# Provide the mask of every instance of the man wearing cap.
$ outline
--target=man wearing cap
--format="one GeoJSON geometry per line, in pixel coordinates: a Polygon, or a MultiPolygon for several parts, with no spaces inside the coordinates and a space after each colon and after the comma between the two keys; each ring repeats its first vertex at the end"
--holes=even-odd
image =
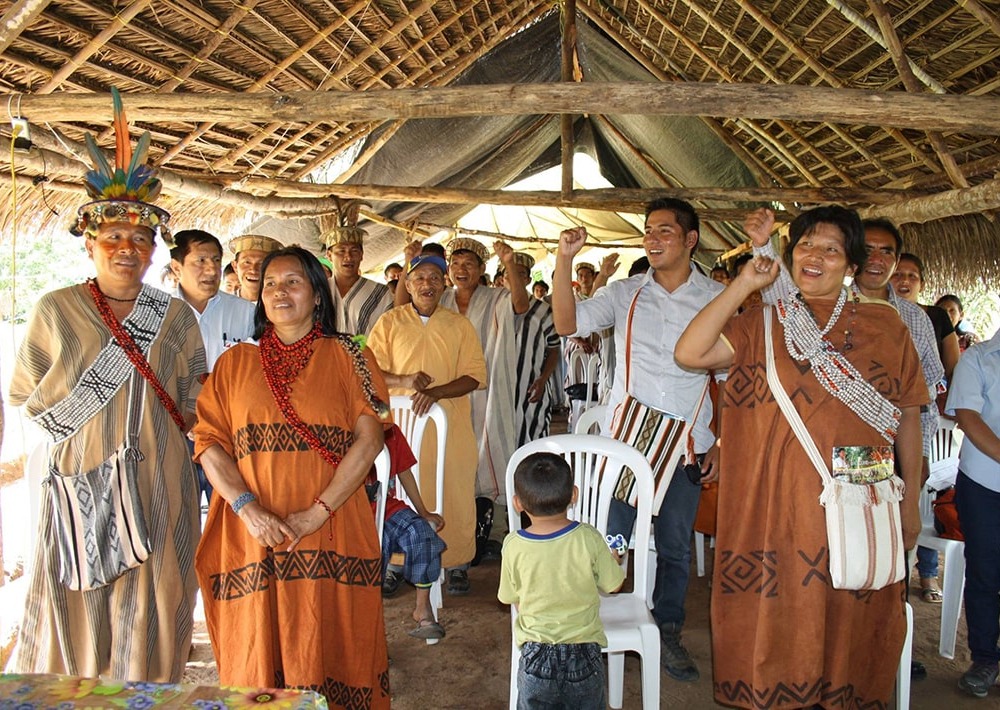
{"type": "MultiPolygon", "coordinates": [[[[194,313],[204,342],[208,371],[212,371],[216,362],[226,348],[251,338],[253,333],[255,306],[250,302],[220,291],[222,267],[222,245],[213,234],[199,230],[183,230],[174,234],[175,246],[170,250],[171,261],[169,266],[177,279],[177,285],[172,295],[188,304],[194,313]]],[[[199,464],[195,464],[200,489],[205,495],[206,502],[210,502],[213,489],[199,464]]]]}
{"type": "Polygon", "coordinates": [[[328,256],[333,264],[333,276],[330,281],[331,291],[333,298],[337,330],[344,333],[369,335],[378,318],[393,307],[393,295],[387,286],[360,276],[360,267],[364,256],[363,239],[365,232],[362,228],[354,227],[335,227],[324,236],[328,256]]]}
{"type": "MultiPolygon", "coordinates": [[[[486,386],[486,365],[478,338],[468,319],[440,305],[445,288],[446,261],[438,256],[424,253],[410,260],[404,283],[412,302],[392,309],[375,323],[367,343],[382,370],[391,394],[409,394],[416,414],[426,413],[434,402],[440,404],[448,416],[447,453],[445,475],[444,511],[438,511],[448,523],[439,533],[447,545],[440,564],[445,568],[449,593],[464,594],[469,592],[467,569],[475,553],[476,508],[474,499],[477,461],[476,449],[468,444],[473,440],[470,394],[486,386]]],[[[434,481],[435,455],[421,456],[422,481],[434,481]]],[[[424,500],[435,499],[434,492],[421,490],[424,500]]]]}
{"type": "Polygon", "coordinates": [[[234,268],[239,279],[239,296],[244,299],[253,303],[257,302],[260,290],[260,267],[267,254],[282,248],[282,243],[272,238],[260,235],[246,234],[230,240],[228,247],[234,255],[233,262],[234,268]]]}

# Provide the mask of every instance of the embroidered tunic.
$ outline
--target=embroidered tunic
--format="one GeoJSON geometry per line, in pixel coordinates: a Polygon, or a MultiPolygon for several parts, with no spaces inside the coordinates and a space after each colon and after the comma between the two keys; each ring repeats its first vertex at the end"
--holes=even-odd
{"type": "MultiPolygon", "coordinates": [[[[904,581],[877,591],[853,592],[833,589],[829,581],[825,515],[818,501],[822,488],[821,480],[770,393],[766,379],[762,308],[754,308],[729,321],[723,332],[734,351],[722,409],[722,445],[718,500],[718,531],[712,601],[713,654],[715,697],[720,704],[745,708],[887,707],[904,639],[904,581]]],[[[849,327],[853,333],[853,347],[844,355],[883,396],[900,408],[923,405],[929,397],[915,349],[905,327],[888,303],[859,303],[855,319],[847,306],[828,336],[839,349],[849,327]]],[[[775,358],[779,378],[823,455],[831,458],[837,446],[884,446],[883,438],[820,385],[807,363],[793,362],[785,346],[783,328],[774,318],[775,358]]],[[[833,300],[812,303],[818,322],[825,325],[833,309],[833,300]]]]}
{"type": "MultiPolygon", "coordinates": [[[[371,509],[362,485],[335,513],[330,522],[302,539],[293,552],[261,547],[222,497],[214,495],[195,563],[222,685],[301,688],[322,692],[333,708],[389,708],[388,665],[381,596],[380,550],[371,509]]],[[[198,400],[198,423],[194,429],[196,458],[214,443],[222,447],[236,462],[243,479],[264,507],[281,516],[308,508],[337,473],[287,423],[266,384],[257,346],[245,342],[227,350],[217,363],[198,400]]],[[[291,404],[302,420],[338,455],[343,456],[353,442],[353,425],[362,414],[376,416],[367,402],[349,354],[334,338],[319,338],[311,358],[291,388],[291,404]]],[[[368,356],[374,387],[383,399],[388,399],[381,373],[368,356]]]]}
{"type": "MultiPolygon", "coordinates": [[[[199,526],[197,488],[185,438],[147,382],[138,440],[145,459],[138,464],[138,483],[153,549],[147,561],[105,587],[85,592],[70,591],[58,581],[58,561],[48,487],[44,484],[36,550],[17,653],[16,672],[103,676],[120,680],[178,682],[190,651],[196,584],[192,562],[199,526]]],[[[86,284],[47,293],[38,303],[19,352],[10,389],[10,401],[35,417],[64,399],[112,337],[99,315],[86,284]]],[[[198,326],[189,306],[162,294],[163,322],[148,352],[148,361],[168,394],[183,413],[192,411],[206,363],[198,326]]],[[[79,473],[96,467],[125,442],[128,383],[114,392],[108,404],[69,438],[53,446],[49,460],[62,473],[79,473]]]]}

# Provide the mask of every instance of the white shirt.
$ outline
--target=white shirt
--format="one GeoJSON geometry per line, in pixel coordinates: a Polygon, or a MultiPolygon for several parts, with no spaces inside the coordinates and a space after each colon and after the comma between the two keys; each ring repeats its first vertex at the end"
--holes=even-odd
{"type": "MultiPolygon", "coordinates": [[[[220,291],[207,302],[204,310],[201,314],[192,305],[191,310],[195,314],[204,343],[207,362],[209,372],[213,371],[215,363],[226,348],[249,339],[253,333],[255,305],[244,299],[220,291]]],[[[173,296],[189,304],[179,285],[174,291],[173,296]]]]}
{"type": "MultiPolygon", "coordinates": [[[[990,340],[971,346],[962,354],[954,371],[945,412],[953,416],[958,408],[977,412],[994,433],[1000,434],[1000,333],[996,333],[990,340]]],[[[966,435],[960,450],[960,470],[976,483],[993,491],[1000,492],[1000,463],[979,450],[966,435]]]]}
{"type": "MultiPolygon", "coordinates": [[[[692,267],[688,280],[671,293],[652,279],[652,271],[610,283],[576,305],[577,332],[573,336],[582,337],[613,326],[616,367],[605,427],[609,430],[615,407],[625,398],[625,352],[628,311],[636,291],[642,287],[633,317],[631,357],[630,394],[645,405],[691,420],[707,380],[707,371],[683,369],[674,359],[674,349],[677,341],[694,316],[723,290],[723,286],[703,275],[692,267]]],[[[696,453],[705,453],[715,441],[708,426],[712,419],[711,398],[706,394],[693,430],[696,453]]]]}

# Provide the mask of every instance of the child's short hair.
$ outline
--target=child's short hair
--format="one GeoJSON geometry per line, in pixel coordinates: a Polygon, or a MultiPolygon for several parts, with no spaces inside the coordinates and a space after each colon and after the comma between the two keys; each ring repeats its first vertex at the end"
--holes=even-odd
{"type": "Polygon", "coordinates": [[[567,461],[557,454],[545,452],[528,455],[517,467],[514,474],[514,488],[523,508],[529,515],[548,516],[564,512],[570,504],[573,496],[573,473],[567,461]]]}

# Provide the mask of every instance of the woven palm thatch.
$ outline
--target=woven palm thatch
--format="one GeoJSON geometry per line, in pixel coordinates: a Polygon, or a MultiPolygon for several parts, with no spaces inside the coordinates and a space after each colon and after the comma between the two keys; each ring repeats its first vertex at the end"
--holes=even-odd
{"type": "MultiPolygon", "coordinates": [[[[0,4],[0,85],[11,116],[29,120],[31,148],[23,152],[2,151],[0,222],[9,228],[15,208],[21,226],[33,233],[64,228],[71,212],[82,202],[83,134],[93,130],[110,147],[110,100],[105,117],[84,102],[91,95],[121,89],[135,130],[152,134],[151,156],[164,178],[162,206],[174,213],[177,227],[200,227],[228,238],[264,218],[275,220],[273,234],[280,237],[281,221],[338,214],[333,196],[369,201],[358,226],[366,231],[366,267],[375,268],[411,238],[435,231],[430,225],[451,225],[477,203],[500,201],[562,209],[568,222],[598,222],[601,212],[637,212],[650,193],[672,192],[693,200],[705,214],[702,261],[740,243],[740,214],[762,203],[780,208],[783,220],[815,204],[837,202],[908,221],[900,205],[938,196],[928,219],[905,226],[907,237],[937,277],[956,287],[974,280],[1000,286],[1000,229],[992,217],[1000,202],[991,186],[1000,164],[1000,102],[1000,37],[1000,1],[982,0],[565,0],[561,3],[493,0],[242,0],[133,0],[3,0],[0,4]],[[629,102],[610,90],[608,103],[564,113],[545,97],[508,116],[496,94],[518,98],[505,90],[468,94],[472,99],[387,99],[360,119],[343,119],[338,107],[376,91],[544,84],[638,87],[629,102]],[[586,195],[567,187],[562,195],[500,195],[501,187],[565,160],[571,147],[591,153],[616,189],[604,195],[586,195]],[[700,107],[691,115],[671,115],[640,88],[746,86],[739,100],[700,107]],[[876,93],[888,106],[869,118],[845,116],[861,89],[876,93]],[[762,115],[756,109],[779,89],[792,99],[762,115]],[[845,93],[840,105],[820,100],[820,88],[845,93]],[[246,94],[261,111],[249,116],[235,100],[246,94]],[[298,92],[321,92],[329,100],[297,103],[298,92]],[[971,202],[966,192],[978,188],[990,194],[971,202]],[[905,98],[924,99],[917,108],[903,106],[905,98]]],[[[608,236],[618,243],[639,235],[625,232],[608,236]]],[[[11,138],[11,123],[0,120],[0,135],[11,138]]]]}

